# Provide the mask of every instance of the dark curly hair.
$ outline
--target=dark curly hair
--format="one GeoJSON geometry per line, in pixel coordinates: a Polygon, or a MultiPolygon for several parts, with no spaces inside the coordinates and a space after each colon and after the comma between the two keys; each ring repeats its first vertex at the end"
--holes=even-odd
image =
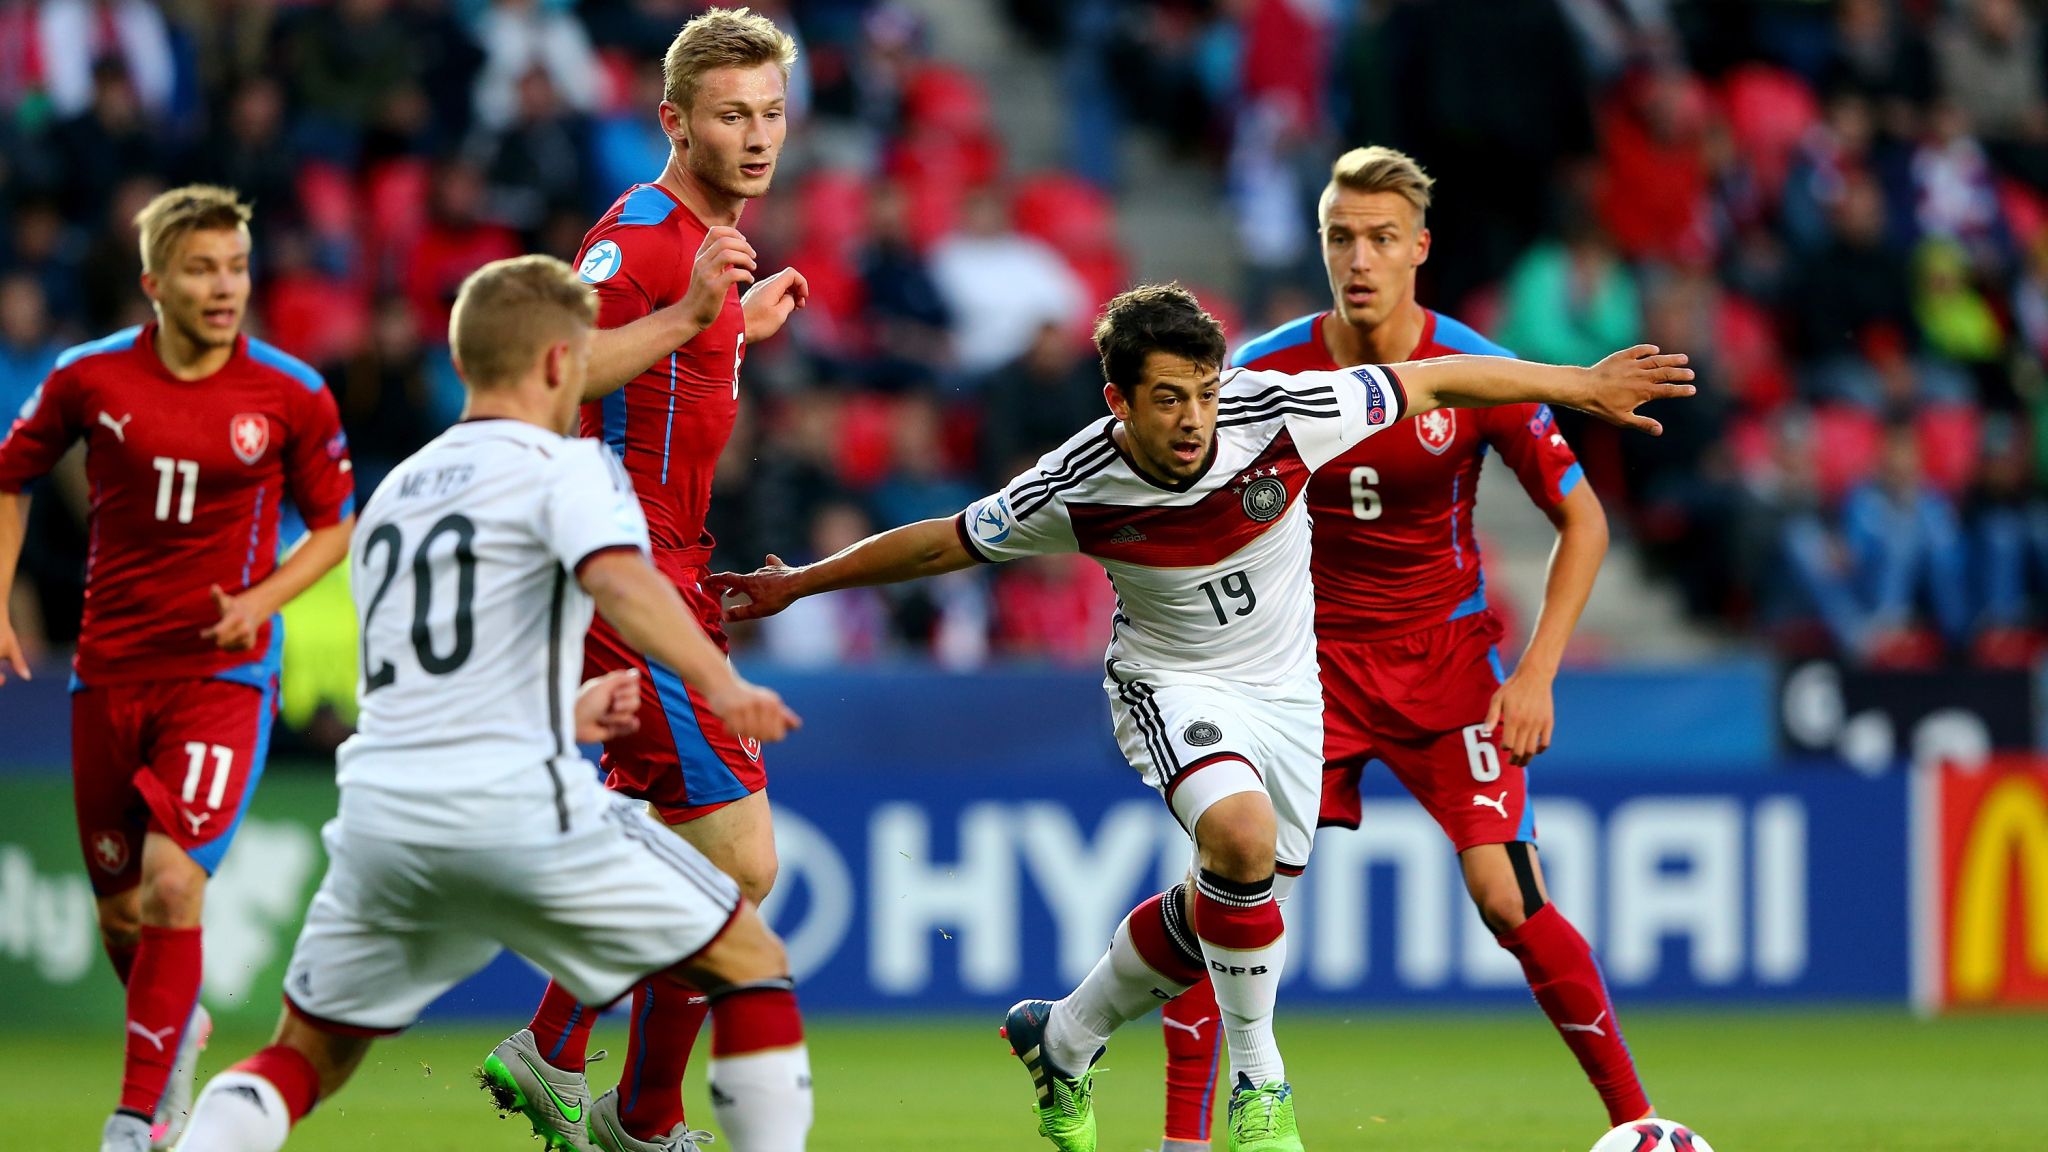
{"type": "Polygon", "coordinates": [[[1105,380],[1129,398],[1141,380],[1146,356],[1155,351],[1180,356],[1196,364],[1222,367],[1228,353],[1223,327],[1184,286],[1174,283],[1141,285],[1117,295],[1105,306],[1092,334],[1105,380]]]}

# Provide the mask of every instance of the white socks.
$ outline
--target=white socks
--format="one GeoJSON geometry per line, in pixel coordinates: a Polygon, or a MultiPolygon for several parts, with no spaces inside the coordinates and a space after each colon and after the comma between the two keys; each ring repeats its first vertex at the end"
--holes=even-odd
{"type": "Polygon", "coordinates": [[[735,1152],[803,1152],[814,1113],[807,1048],[800,1044],[794,1047],[752,1052],[728,1057],[713,1057],[708,1076],[710,1093],[718,1122],[735,1152]]]}
{"type": "Polygon", "coordinates": [[[290,1114],[282,1094],[267,1079],[245,1072],[229,1070],[210,1079],[195,1104],[184,1135],[177,1146],[177,1152],[280,1152],[291,1130],[290,1114]]]}

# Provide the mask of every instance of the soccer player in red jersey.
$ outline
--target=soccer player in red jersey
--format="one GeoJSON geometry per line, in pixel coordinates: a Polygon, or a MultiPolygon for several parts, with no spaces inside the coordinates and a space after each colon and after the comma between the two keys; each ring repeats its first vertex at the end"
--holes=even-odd
{"type": "MultiPolygon", "coordinates": [[[[1325,712],[1324,774],[1320,824],[1357,828],[1361,820],[1360,777],[1368,760],[1381,760],[1438,821],[1458,852],[1468,890],[1487,926],[1522,965],[1535,997],[1598,1090],[1614,1125],[1650,1112],[1594,954],[1563,914],[1546,900],[1525,768],[1552,741],[1552,684],[1570,634],[1589,596],[1608,542],[1605,515],[1546,405],[1523,404],[1472,410],[1438,408],[1393,433],[1363,441],[1311,478],[1306,493],[1314,524],[1312,566],[1325,712]],[[1496,450],[1559,533],[1537,626],[1512,675],[1505,675],[1496,648],[1503,627],[1489,609],[1472,516],[1480,470],[1487,452],[1496,450]]],[[[1320,202],[1320,228],[1334,307],[1279,327],[1237,350],[1236,366],[1290,373],[1463,354],[1510,355],[1466,326],[1415,301],[1416,271],[1428,256],[1431,237],[1424,220],[1433,182],[1409,156],[1382,146],[1351,150],[1337,160],[1320,202]]],[[[1205,982],[1166,1005],[1167,1101],[1164,1152],[1208,1149],[1218,1044],[1215,994],[1205,982]]]]}
{"type": "MultiPolygon", "coordinates": [[[[806,297],[807,284],[793,268],[755,281],[755,254],[735,227],[747,201],[768,191],[786,130],[785,100],[795,43],[770,20],[743,10],[711,9],[687,23],[666,52],[660,120],[673,148],[659,180],[627,189],[585,237],[577,272],[600,298],[599,327],[580,430],[607,443],[630,474],[646,515],[656,567],[673,582],[714,642],[727,644],[719,602],[701,588],[714,542],[705,527],[714,467],[731,434],[738,408],[739,372],[748,346],[771,337],[806,297]]],[[[600,617],[586,640],[585,678],[637,669],[643,694],[638,732],[606,742],[603,760],[610,788],[640,799],[759,903],[771,887],[777,868],[759,744],[738,738],[674,671],[641,655],[600,617]]],[[[618,1152],[661,1147],[685,1126],[680,1083],[707,1010],[703,997],[678,995],[676,984],[650,981],[634,991],[621,1087],[591,1102],[582,1073],[597,1009],[551,983],[530,1026],[500,1044],[497,1055],[517,1075],[532,1075],[521,1091],[552,1106],[536,1117],[569,1148],[601,1147],[618,1152]]]]}
{"type": "Polygon", "coordinates": [[[195,185],[165,192],[138,213],[143,285],[158,318],[66,352],[0,443],[0,668],[30,675],[3,611],[23,540],[29,485],[49,472],[74,441],[86,440],[91,507],[85,608],[73,673],[72,758],[77,820],[105,948],[127,989],[126,1054],[118,1108],[105,1126],[102,1152],[139,1152],[174,1141],[190,1102],[192,1060],[210,1024],[197,1004],[202,971],[201,913],[206,882],[225,854],[263,770],[275,707],[282,638],[277,612],[345,556],[354,517],[351,466],[335,403],[313,368],[240,331],[251,293],[249,211],[229,189],[195,185]],[[279,506],[288,499],[298,508],[311,532],[285,560],[278,561],[279,506]]]}

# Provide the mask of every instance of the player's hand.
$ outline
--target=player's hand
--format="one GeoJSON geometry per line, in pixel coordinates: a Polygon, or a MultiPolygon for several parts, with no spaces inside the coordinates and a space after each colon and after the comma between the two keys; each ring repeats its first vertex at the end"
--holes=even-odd
{"type": "Polygon", "coordinates": [[[16,635],[4,614],[0,614],[0,684],[6,683],[9,669],[24,681],[33,679],[25,654],[16,635]]]}
{"type": "Polygon", "coordinates": [[[717,319],[732,288],[753,283],[757,254],[737,229],[725,225],[710,228],[692,263],[690,281],[683,300],[689,314],[701,329],[710,327],[717,319]]]}
{"type": "Polygon", "coordinates": [[[800,569],[788,566],[777,556],[769,554],[763,567],[745,574],[727,572],[715,573],[704,580],[702,587],[721,600],[730,595],[744,596],[744,602],[724,606],[724,618],[729,621],[753,620],[776,614],[799,598],[797,579],[800,569]]]}
{"type": "Polygon", "coordinates": [[[1687,355],[1681,353],[1665,354],[1657,346],[1645,344],[1615,352],[1588,369],[1582,396],[1570,406],[1611,423],[1660,436],[1662,423],[1635,413],[1639,406],[1655,400],[1692,396],[1696,391],[1687,355]]]}
{"type": "Polygon", "coordinates": [[[258,613],[249,606],[242,597],[229,596],[219,585],[213,585],[210,591],[221,618],[218,623],[202,631],[202,637],[212,641],[223,651],[245,651],[254,647],[267,615],[258,613]]]}
{"type": "Polygon", "coordinates": [[[721,718],[734,734],[743,739],[753,739],[764,743],[780,741],[791,731],[801,726],[801,720],[773,690],[757,686],[735,675],[730,685],[707,696],[707,702],[712,711],[721,718]]]}
{"type": "Polygon", "coordinates": [[[1518,671],[1501,685],[1492,698],[1485,722],[1484,733],[1496,736],[1496,744],[1514,765],[1524,766],[1550,746],[1554,725],[1554,706],[1550,679],[1531,673],[1526,675],[1518,671]]]}
{"type": "Polygon", "coordinates": [[[755,345],[770,338],[778,332],[793,311],[807,306],[808,286],[806,279],[792,267],[784,269],[756,283],[743,294],[741,304],[745,320],[745,337],[748,345],[755,345]]]}
{"type": "Polygon", "coordinates": [[[641,700],[638,670],[626,669],[608,673],[582,683],[574,707],[576,740],[580,743],[600,743],[632,734],[640,728],[637,713],[641,700]]]}

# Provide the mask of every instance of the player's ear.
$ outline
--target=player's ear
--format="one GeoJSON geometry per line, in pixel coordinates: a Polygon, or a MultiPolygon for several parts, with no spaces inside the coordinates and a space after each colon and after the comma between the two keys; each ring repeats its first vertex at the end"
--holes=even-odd
{"type": "Polygon", "coordinates": [[[154,273],[145,270],[140,274],[139,281],[142,290],[146,297],[154,303],[160,301],[160,282],[154,273]]]}
{"type": "Polygon", "coordinates": [[[675,148],[684,150],[688,148],[687,118],[683,111],[671,102],[664,99],[658,107],[658,116],[664,134],[675,148]]]}
{"type": "Polygon", "coordinates": [[[1114,383],[1104,383],[1104,398],[1112,414],[1120,421],[1127,421],[1132,413],[1129,401],[1114,383]]]}
{"type": "Polygon", "coordinates": [[[1413,262],[1413,266],[1419,267],[1428,260],[1433,233],[1425,226],[1420,229],[1413,262]]]}

